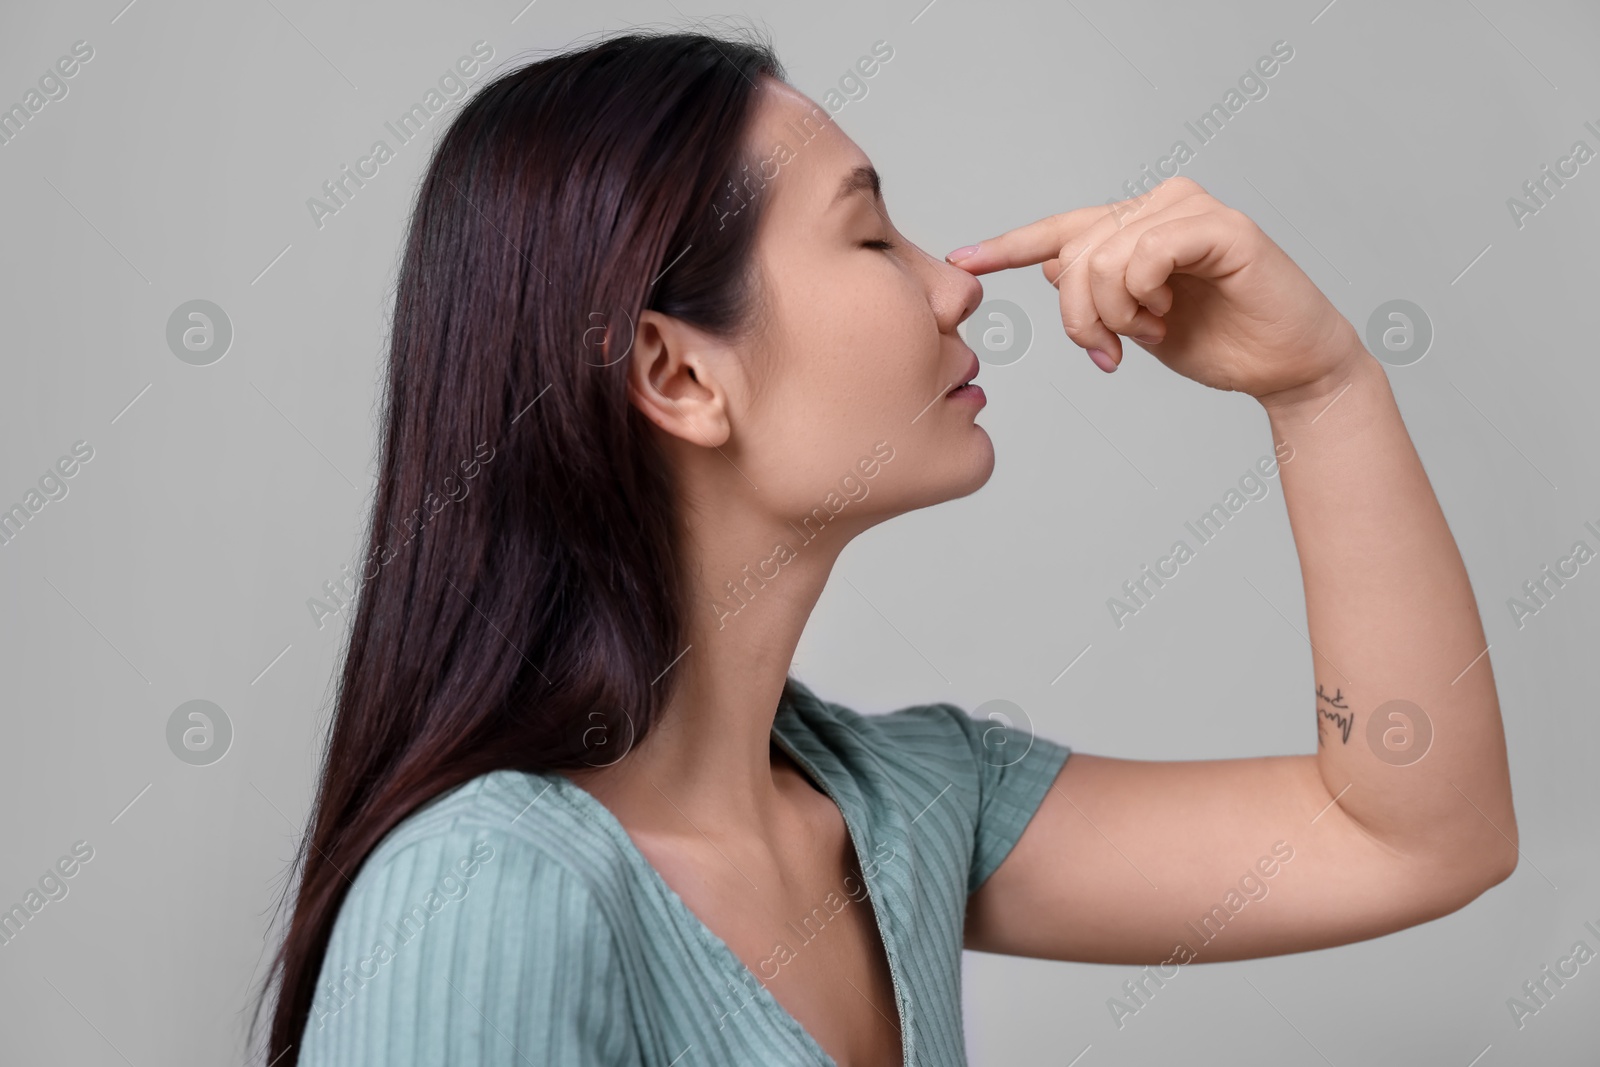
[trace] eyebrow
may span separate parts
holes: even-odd
[[[830,208],[854,193],[870,191],[874,199],[881,202],[882,198],[882,184],[880,175],[873,165],[857,165],[845,175],[833,199],[829,204]]]

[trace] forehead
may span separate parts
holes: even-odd
[[[768,197],[767,212],[787,220],[819,223],[833,206],[843,180],[857,167],[871,166],[870,158],[844,133],[825,108],[789,85],[768,77],[759,82],[758,105],[748,136],[748,145],[757,162],[753,166],[766,183],[762,195]],[[872,197],[870,190],[849,195]]]

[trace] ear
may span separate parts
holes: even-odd
[[[724,348],[700,330],[652,309],[642,312],[629,355],[628,379],[630,400],[655,426],[693,445],[718,447],[726,442],[731,433],[728,384],[720,373],[732,363],[718,357]]]

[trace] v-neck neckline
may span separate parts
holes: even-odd
[[[728,969],[751,974],[768,1009],[776,1015],[826,1067],[839,1067],[835,1059],[779,1000],[721,936],[711,929],[687,904],[643,853],[613,812],[595,796],[563,774],[553,772],[542,774],[593,818],[615,842],[631,864],[666,901],[668,907]],[[906,1003],[894,945],[886,928],[879,879],[867,873],[860,832],[850,810],[839,797],[811,758],[800,751],[792,738],[785,733],[787,715],[798,718],[798,712],[785,701],[779,701],[771,737],[839,809],[871,902],[878,938],[889,969],[902,1048],[901,1067],[912,1067],[913,1040],[906,1022]]]

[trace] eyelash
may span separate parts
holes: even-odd
[[[887,239],[876,239],[863,242],[863,247],[873,248],[881,250],[889,250],[898,247],[896,243]]]

